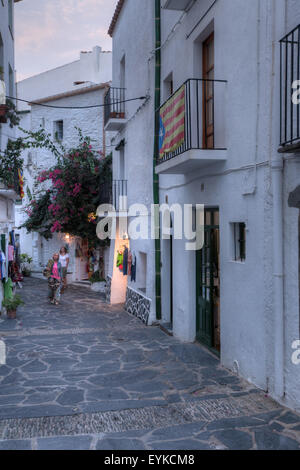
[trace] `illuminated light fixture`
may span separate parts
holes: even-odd
[[[65,240],[68,241],[70,240],[70,235],[68,234],[65,235]]]
[[[0,80],[0,105],[5,105],[6,103],[6,89],[5,82],[2,80]]]

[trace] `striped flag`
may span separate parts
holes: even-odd
[[[184,142],[185,134],[185,85],[183,85],[167,102],[160,110],[159,148],[159,159],[163,158],[165,154],[174,151]]]
[[[19,189],[20,187],[20,196],[23,200],[24,196],[24,184],[23,171],[20,169],[18,169]]]

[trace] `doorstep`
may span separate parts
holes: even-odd
[[[172,336],[173,336],[173,329],[172,329],[173,327],[171,323],[160,323],[159,325],[162,331],[164,331],[167,335]]]

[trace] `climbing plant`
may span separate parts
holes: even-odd
[[[22,226],[29,232],[39,232],[44,238],[49,239],[56,233],[66,233],[88,239],[91,245],[101,243],[96,235],[96,227],[97,221],[96,212],[98,205],[104,202],[109,202],[109,191],[104,191],[111,186],[111,155],[106,157],[95,151],[89,137],[84,137],[78,128],[79,143],[77,147],[72,148],[67,151],[59,152],[55,146],[56,163],[49,169],[40,172],[36,179],[35,190],[29,203],[25,208],[28,218]],[[47,139],[47,148],[51,147],[51,143]]]

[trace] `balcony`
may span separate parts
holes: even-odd
[[[227,82],[223,80],[195,79],[188,79],[158,110],[160,124],[159,137],[159,147],[157,151],[157,165],[155,170],[157,174],[186,174],[219,163],[224,163],[227,159],[225,119]]]
[[[2,196],[8,199],[10,199],[16,202],[17,200],[21,200],[21,194],[20,196],[21,191],[18,173],[17,169],[13,175],[13,180],[8,184],[0,180],[0,196]]]
[[[280,140],[279,153],[300,153],[300,111],[299,86],[296,82],[300,80],[300,24],[295,29],[285,36],[280,42]]]
[[[192,2],[194,0],[163,0],[162,4],[162,8],[165,9],[183,11],[185,11]]]
[[[127,212],[128,207],[127,206],[127,180],[114,180],[113,183],[112,189],[112,193],[113,205],[117,213],[118,212]]]
[[[104,125],[105,131],[111,131],[116,132],[121,130],[126,123],[125,112],[125,88],[120,88],[110,87],[104,99],[105,108],[104,113]]]

